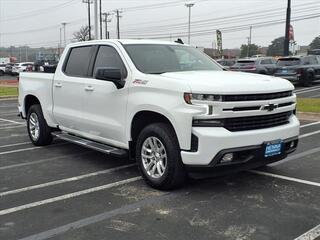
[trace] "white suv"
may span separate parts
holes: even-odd
[[[26,71],[28,66],[32,66],[31,67],[33,66],[33,62],[24,62],[20,63],[16,63],[12,68],[12,73],[13,75],[17,75],[21,72],[25,72]]]

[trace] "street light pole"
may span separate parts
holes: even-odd
[[[66,27],[67,23],[65,22],[62,23],[63,28],[64,40],[64,47],[66,47]]]
[[[188,44],[190,44],[190,40],[191,24],[191,8],[196,4],[192,3],[188,3],[184,5],[189,8],[189,13],[188,28]]]
[[[289,54],[289,42],[290,44],[289,35],[290,24],[291,14],[291,0],[288,0],[287,6],[286,21],[285,32],[284,49],[284,56],[288,56]]]

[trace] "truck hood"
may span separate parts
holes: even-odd
[[[161,74],[162,77],[174,79],[177,81],[181,81],[189,85],[190,88],[193,93],[203,93],[236,94],[242,93],[247,94],[277,92],[292,90],[294,89],[294,86],[288,81],[284,79],[265,75],[245,73],[240,72],[218,71],[189,71],[187,72],[173,72],[165,73]]]

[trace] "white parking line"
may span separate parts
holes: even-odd
[[[30,147],[32,148],[27,148],[15,150],[8,151],[2,152],[0,152],[0,155],[4,155],[8,154],[21,152],[25,151],[29,151],[41,148],[43,147]]]
[[[298,93],[310,90],[315,90],[313,89],[317,90],[320,89],[320,87],[319,86],[315,86],[313,87],[307,87],[295,90],[294,89],[294,93]]]
[[[0,152],[0,155],[4,155],[9,154],[21,152],[25,151],[29,151],[37,149],[43,148],[45,147],[39,146],[37,147],[33,147],[20,149],[8,151],[2,152]],[[56,146],[65,145],[70,143],[67,142],[63,142],[61,143],[53,144],[46,147]]]
[[[4,148],[8,147],[17,146],[29,144],[31,144],[31,143],[29,140],[28,142],[24,142],[12,144],[2,145],[0,145],[0,148]]]
[[[0,128],[0,130],[12,129],[17,128],[22,128],[23,126],[23,129],[26,125],[24,125],[26,124],[17,126],[9,127],[4,127]]]
[[[295,92],[296,96],[297,95],[310,92],[316,91],[320,90],[320,88],[314,88],[316,89],[311,89],[303,91]]]
[[[35,161],[30,161],[22,163],[9,165],[3,166],[0,167],[0,170],[4,170],[21,167],[27,166],[44,163],[46,162],[55,161],[60,159],[64,159],[68,157],[71,157],[84,155],[90,153],[92,153],[92,150],[88,150],[90,151],[84,151],[80,153],[74,154],[66,154],[62,156],[49,158],[45,159],[43,159]]]
[[[0,216],[6,215],[12,213],[24,210],[51,203],[68,199],[76,197],[95,192],[108,189],[119,186],[137,181],[142,179],[142,177],[138,176],[139,177],[135,177],[116,182],[107,184],[92,188],[87,189],[80,191],[67,194],[56,197],[43,200],[23,205],[7,209],[1,210],[0,211]]]
[[[304,134],[299,136],[299,140],[300,139],[314,135],[320,133],[320,130],[318,130],[316,131]]]
[[[7,119],[1,118],[0,119],[1,121],[5,121],[6,122],[18,124],[22,125],[26,125],[25,124],[24,122],[19,122]]]
[[[16,116],[18,115],[18,111],[12,111],[8,112],[1,112],[1,116],[17,115]]]
[[[14,111],[16,112],[13,112],[1,113],[1,116],[17,116],[18,118],[18,112]]]
[[[124,169],[135,166],[137,164],[127,164],[129,165],[125,165],[112,168],[95,172],[90,173],[77,176],[63,179],[49,182],[37,185],[30,186],[18,189],[8,191],[4,192],[0,192],[0,197],[23,192],[47,187],[64,183],[76,181],[87,178],[100,175],[109,173],[123,169]]]
[[[249,170],[248,172],[260,175],[272,177],[281,179],[291,181],[300,183],[315,186],[320,187],[320,183],[309,181],[301,179],[290,177],[285,176],[271,173],[267,172],[260,171],[256,170]]]
[[[315,125],[320,124],[320,121],[316,122],[313,122],[308,124],[302,125],[299,127],[302,128]]]
[[[13,137],[21,137],[28,136],[28,134],[10,134],[12,135],[0,137],[0,139],[7,139]]]
[[[320,236],[320,224],[317,226],[316,226],[307,232],[296,238],[293,240],[314,240],[318,237]]]
[[[320,224],[318,225],[312,229],[300,236],[294,239],[295,240],[314,240],[320,236]]]
[[[10,126],[15,126],[18,124],[14,123],[4,123],[3,125],[3,122],[0,122],[0,128]]]

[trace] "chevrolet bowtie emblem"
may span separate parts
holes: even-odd
[[[278,108],[278,104],[270,104],[263,106],[262,110],[263,108],[263,110],[272,111]]]

